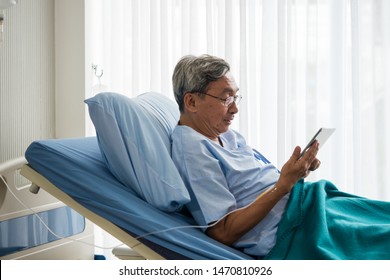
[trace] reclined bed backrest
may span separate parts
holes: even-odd
[[[180,210],[184,204],[190,201],[188,192],[171,158],[170,136],[179,119],[179,112],[177,104],[173,101],[159,93],[149,92],[132,99],[117,93],[101,93],[84,101],[89,106],[89,113],[95,127],[100,150],[109,169],[118,180],[134,191],[142,198],[159,209],[169,212]]]

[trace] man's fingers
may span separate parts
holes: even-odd
[[[308,151],[307,151],[303,157],[305,157],[306,160],[311,163],[315,159],[319,149],[319,145],[318,141],[315,141],[310,147]]]
[[[314,159],[314,160],[310,166],[309,170],[312,171],[313,171],[319,168],[321,164],[320,160],[316,159]]]
[[[298,160],[300,156],[301,152],[301,148],[298,146],[296,146],[291,157],[292,158],[296,160]]]

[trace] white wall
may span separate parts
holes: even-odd
[[[16,6],[4,10],[4,28],[3,41],[0,45],[0,162],[6,161],[13,158],[23,156],[26,148],[33,140],[55,137],[55,113],[54,108],[55,96],[54,27],[54,0],[20,0]]]
[[[86,86],[85,85],[85,15],[84,1],[78,0],[55,0],[55,66],[56,72],[55,77],[56,81],[55,92],[56,99],[55,103],[56,119],[55,125],[56,129],[56,138],[81,137],[85,136],[85,123],[86,107],[84,103]]]
[[[17,5],[4,10],[4,26],[3,41],[0,45],[0,163],[24,155],[25,150],[32,141],[41,139],[56,138],[81,137],[85,136],[85,125],[86,107],[83,101],[85,97],[85,31],[84,0],[19,0]]]

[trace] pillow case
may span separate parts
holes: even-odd
[[[142,94],[134,98],[129,98],[121,94],[104,92],[84,101],[88,106],[90,116],[95,127],[98,142],[103,158],[109,169],[118,180],[133,190],[142,198],[159,209],[169,212],[180,210],[183,205],[190,201],[190,196],[171,158],[171,151],[170,136],[179,118],[179,111],[176,103],[161,94],[152,92]]]

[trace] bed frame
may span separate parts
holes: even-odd
[[[42,190],[40,191],[37,185],[43,185],[39,179],[31,179],[29,183],[25,178],[20,176],[20,169],[27,168],[25,157],[21,157],[0,164],[0,223],[8,223],[18,219],[26,229],[30,231],[31,227],[27,222],[28,218],[36,218],[30,209],[37,213],[45,213],[67,207],[65,204],[48,193]],[[44,242],[39,245],[26,246],[29,248],[11,247],[4,246],[1,251],[10,253],[0,256],[1,260],[12,259],[94,259],[94,248],[86,245],[77,241],[88,243],[94,243],[93,224],[89,221],[85,219],[85,226],[82,232],[73,235],[68,239],[63,238],[52,241]],[[0,233],[0,237],[4,240],[12,239],[13,233],[5,230]],[[29,184],[36,181],[39,184]],[[24,205],[20,204],[19,199]]]
[[[21,168],[20,174],[22,175],[41,188],[79,213],[98,226],[102,228],[110,234],[114,236],[122,242],[128,247],[121,246],[112,252],[119,258],[124,259],[142,259],[161,260],[165,258],[132,236],[130,234],[114,224],[100,216],[92,212],[75,201],[75,200],[55,186],[43,176],[34,170],[27,164]]]

